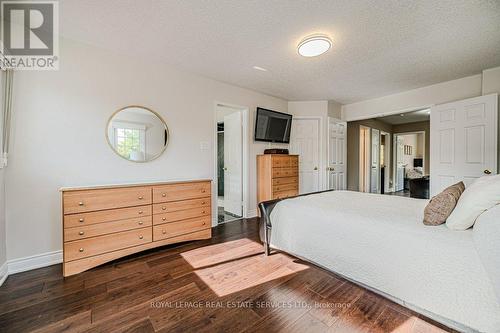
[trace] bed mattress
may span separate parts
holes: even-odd
[[[427,314],[452,327],[467,331],[500,332],[500,306],[495,297],[493,287],[474,247],[472,231],[453,231],[444,226],[426,226],[422,223],[423,213],[427,200],[345,191],[334,191],[289,199],[279,202],[271,213],[272,231],[270,237],[271,246],[306,259],[397,300],[401,303]]]

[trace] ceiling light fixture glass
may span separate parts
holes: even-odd
[[[313,57],[318,56],[328,51],[332,47],[332,42],[330,38],[324,35],[314,35],[305,38],[299,43],[297,48],[298,52],[301,56],[308,57]]]

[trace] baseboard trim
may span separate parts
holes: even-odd
[[[63,257],[62,250],[59,250],[26,257],[10,260],[8,262],[8,273],[9,275],[17,273],[35,269],[52,265],[62,263]]]
[[[8,273],[8,264],[9,263],[5,262],[0,267],[0,286],[2,285],[7,278],[9,274]]]

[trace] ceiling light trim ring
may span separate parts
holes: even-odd
[[[304,57],[315,57],[325,53],[331,48],[333,44],[331,39],[325,35],[318,34],[316,35],[312,35],[305,38],[298,44],[297,49],[298,54]]]

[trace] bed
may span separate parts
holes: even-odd
[[[500,304],[490,273],[485,267],[474,242],[474,230],[458,231],[449,230],[445,225],[429,227],[422,223],[424,208],[428,200],[345,191],[329,191],[278,201],[265,202],[259,206],[263,217],[261,224],[261,238],[268,247],[286,252],[325,268],[401,304],[448,326],[461,331],[500,332]],[[500,243],[489,242],[487,251],[492,252],[491,247],[499,254]],[[489,262],[496,270],[498,265],[495,260],[500,260],[498,256]],[[489,218],[500,218],[500,208],[497,215]],[[487,230],[483,233],[488,237],[491,232]]]

